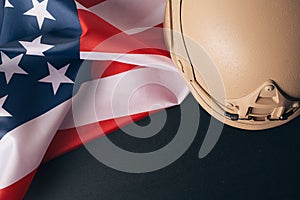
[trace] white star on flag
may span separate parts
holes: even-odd
[[[44,52],[54,47],[53,45],[43,44],[41,42],[42,36],[39,36],[31,42],[25,41],[19,41],[19,42],[26,50],[26,55],[44,56]]]
[[[5,104],[6,98],[9,96],[7,95],[1,98],[0,99],[0,117],[12,117],[12,115],[3,108],[4,102]]]
[[[46,77],[38,81],[40,82],[47,83],[51,83],[53,90],[55,96],[58,90],[58,89],[62,83],[71,83],[73,84],[74,82],[66,76],[65,75],[65,74],[68,69],[69,65],[67,65],[62,68],[58,70],[49,63],[48,62],[49,76]]]
[[[5,0],[5,3],[4,8],[14,8],[14,6],[8,1],[10,0]]]
[[[18,66],[23,55],[20,55],[15,57],[11,59],[5,54],[2,51],[1,54],[2,63],[0,66],[0,72],[3,72],[5,75],[6,80],[7,84],[9,83],[11,79],[14,74],[27,74],[27,72],[23,70],[23,69]]]
[[[40,30],[41,29],[44,22],[45,18],[47,19],[56,20],[47,10],[48,0],[43,0],[45,1],[40,2],[36,0],[32,0],[33,8],[24,13],[24,15],[32,16],[36,17]]]

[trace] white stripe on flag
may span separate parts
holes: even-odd
[[[141,66],[154,68],[164,70],[176,72],[178,71],[171,59],[165,56],[160,55],[138,54],[126,54],[116,53],[96,52],[80,52],[80,58],[86,60],[111,61],[115,61],[124,63],[129,64]]]
[[[179,73],[148,68],[132,70],[116,75],[85,83],[80,89],[77,94],[73,99],[73,113],[71,110],[67,115],[65,120],[61,125],[60,129],[72,128],[76,126],[81,126],[101,121],[150,111],[157,110],[158,108],[165,108],[180,104],[185,98],[188,95],[189,91]],[[76,115],[76,124],[74,125],[73,115]]]

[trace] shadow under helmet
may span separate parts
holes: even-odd
[[[172,59],[187,83],[192,93],[203,108],[213,116],[226,124],[242,129],[259,130],[271,128],[282,125],[299,116],[300,110],[300,1],[290,0],[254,0],[250,1],[230,0],[168,0],[165,15],[165,39],[171,53]],[[223,88],[218,92],[214,92],[215,87]]]

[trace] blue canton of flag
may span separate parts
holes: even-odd
[[[4,0],[0,0],[0,88],[0,139],[8,132],[24,123],[33,119],[46,112],[72,97],[74,81],[80,65],[79,52],[81,29],[78,19],[76,6],[73,0]],[[69,9],[58,9],[67,7]]]

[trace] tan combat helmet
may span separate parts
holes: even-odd
[[[165,39],[171,53],[172,59],[188,84],[193,95],[204,109],[208,111],[211,115],[229,125],[243,129],[258,130],[271,128],[282,125],[299,116],[300,110],[300,0],[253,0],[249,1],[233,0],[167,0],[167,5],[165,17]],[[224,95],[219,95],[218,92],[213,92],[214,86],[222,85]]]

